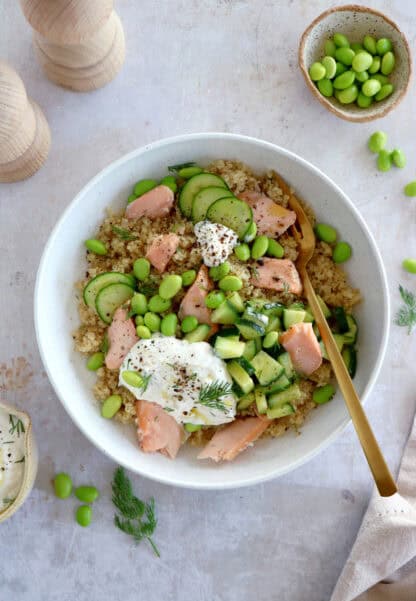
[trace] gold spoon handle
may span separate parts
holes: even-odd
[[[302,277],[306,296],[315,318],[341,391],[343,395],[353,423],[380,495],[384,497],[390,496],[397,492],[397,487],[380,449],[354,387],[344,362],[320,306],[306,270],[303,269]]]

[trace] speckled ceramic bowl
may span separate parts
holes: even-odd
[[[333,113],[339,117],[354,122],[365,122],[383,117],[399,103],[406,93],[410,80],[412,67],[410,50],[407,40],[397,25],[382,13],[371,8],[355,5],[347,5],[329,9],[316,18],[308,27],[302,35],[299,50],[299,64],[307,85],[310,90],[320,103]],[[396,61],[395,68],[390,78],[395,88],[393,93],[383,101],[373,103],[369,108],[363,109],[354,104],[343,105],[337,101],[335,97],[327,98],[322,95],[310,78],[308,71],[313,62],[321,60],[324,55],[324,42],[336,32],[344,33],[351,42],[361,42],[365,35],[369,34],[377,38],[386,37],[392,39]]]

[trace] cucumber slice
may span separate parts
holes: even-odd
[[[266,302],[263,307],[263,310],[269,315],[275,315],[279,317],[281,317],[283,313],[284,308],[285,308],[283,304],[276,302]]]
[[[318,302],[320,306],[325,318],[327,318],[331,316],[331,312],[330,310],[322,298],[318,295],[316,295],[317,297]]]
[[[193,201],[195,197],[203,188],[214,187],[225,188],[223,189],[229,190],[223,179],[216,175],[208,173],[203,173],[194,176],[185,184],[181,191],[179,199],[179,206],[182,213],[189,218],[191,215]]]
[[[335,318],[337,326],[337,331],[342,334],[343,334],[349,330],[349,326],[346,313],[343,307],[335,307],[332,312],[332,313]]]
[[[267,417],[271,420],[274,419],[278,419],[295,413],[295,409],[293,407],[290,403],[286,403],[281,406],[273,409],[268,409],[266,413]]]
[[[238,357],[240,358],[236,358],[236,362],[251,376],[255,374],[255,370],[252,364],[243,356]]]
[[[217,200],[221,198],[232,197],[234,196],[231,191],[224,189],[224,187],[213,186],[211,187],[204,188],[194,196],[192,203],[191,216],[194,223],[205,220],[207,211],[212,204]]]
[[[219,307],[212,312],[211,317],[212,322],[226,325],[230,325],[235,323],[238,318],[238,315],[234,307],[226,300],[219,306]]]
[[[261,414],[265,414],[266,413],[268,409],[268,405],[266,396],[263,392],[256,388],[254,392],[255,396],[255,400],[258,412]]]
[[[227,365],[228,372],[234,381],[242,391],[245,396],[254,389],[254,383],[252,379],[244,369],[235,361],[230,361]]]
[[[249,408],[253,402],[254,402],[255,398],[253,393],[249,393],[249,394],[245,396],[240,398],[237,405],[237,411],[241,411]]]
[[[268,404],[270,409],[274,409],[286,404],[287,403],[292,403],[296,402],[300,400],[302,394],[300,389],[297,384],[292,384],[291,386],[280,392],[274,394],[268,397]]]
[[[98,315],[105,323],[110,324],[115,310],[127,301],[131,299],[134,293],[134,289],[129,285],[121,283],[114,283],[106,286],[99,291],[95,300],[95,305]]]
[[[344,344],[349,345],[351,345],[355,343],[357,339],[358,330],[358,326],[355,319],[352,315],[348,314],[347,313],[346,318],[348,325],[348,330],[344,335]]]
[[[248,340],[245,344],[245,348],[244,350],[243,357],[249,361],[256,355],[258,351],[256,345],[256,343],[254,339],[250,340]]]
[[[228,337],[224,337],[218,336],[216,339],[214,348],[217,356],[222,359],[230,359],[234,358],[241,357],[244,351],[245,343],[240,341],[236,341]]]
[[[131,275],[118,272],[106,272],[101,274],[100,274],[90,280],[84,288],[83,293],[84,302],[91,308],[95,308],[95,302],[97,295],[101,289],[111,284],[120,283],[128,285],[134,288],[135,286],[135,278]]]
[[[267,386],[261,387],[259,388],[264,394],[269,395],[286,390],[291,384],[290,380],[286,376],[285,374],[282,374],[276,381]]]
[[[209,208],[207,212],[207,219],[215,223],[220,223],[236,232],[239,238],[243,239],[246,232],[250,226],[253,220],[252,208],[246,203],[236,198],[223,198],[214,202]]]
[[[266,334],[273,331],[280,331],[282,330],[281,325],[281,321],[279,317],[277,316],[271,316],[269,319],[269,323],[266,329]]]
[[[248,305],[242,317],[244,319],[255,322],[262,327],[267,328],[269,321],[269,316],[259,311]]]
[[[232,305],[237,312],[242,313],[244,310],[244,303],[240,296],[238,292],[235,291],[230,294],[227,298],[228,302]]]
[[[306,314],[305,310],[299,309],[283,309],[283,325],[286,330],[290,328],[293,325],[304,321]]]
[[[278,362],[269,355],[263,351],[261,351],[255,355],[251,362],[252,365],[255,370],[255,375],[261,386],[267,386],[279,378],[284,370],[280,363]]]
[[[281,364],[284,369],[286,377],[289,379],[291,379],[295,376],[295,372],[290,356],[288,352],[283,352],[278,358],[279,363]]]
[[[237,327],[241,334],[246,340],[250,340],[256,338],[260,336],[264,336],[265,332],[265,328],[257,323],[253,321],[246,319],[238,319],[235,323],[236,327]]]
[[[340,334],[333,334],[333,337],[337,345],[339,351],[341,352],[343,348],[344,344],[344,335]]]
[[[342,352],[342,356],[351,378],[355,378],[354,377],[356,373],[357,363],[357,357],[356,350],[350,346],[346,346]]]
[[[196,342],[201,342],[206,340],[211,329],[210,325],[204,324],[200,324],[191,332],[185,335],[184,339],[191,343]]]

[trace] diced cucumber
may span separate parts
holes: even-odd
[[[254,393],[249,393],[249,394],[240,398],[237,405],[237,411],[241,412],[242,411],[246,409],[248,409],[255,400],[255,398]]]
[[[238,319],[235,323],[236,327],[237,327],[241,334],[246,340],[250,340],[256,338],[260,336],[264,336],[265,332],[265,328],[257,323],[253,321],[246,319]]]
[[[307,323],[313,323],[314,321],[314,317],[312,312],[309,307],[306,309],[305,310],[305,315],[304,322]]]
[[[238,314],[232,305],[226,300],[219,306],[219,307],[212,312],[211,317],[212,322],[226,325],[230,325],[235,323],[238,318]]]
[[[95,300],[98,293],[101,289],[111,284],[118,283],[126,284],[134,288],[135,286],[135,279],[131,275],[118,272],[106,272],[101,274],[100,274],[90,280],[84,288],[83,293],[84,302],[91,308],[95,308]]]
[[[179,208],[184,215],[189,218],[191,215],[193,201],[196,195],[204,188],[213,187],[213,186],[223,188],[227,190],[229,189],[223,179],[216,175],[208,173],[202,173],[195,176],[188,180],[181,191],[179,199]]]
[[[110,324],[114,313],[116,309],[132,298],[135,290],[129,285],[121,283],[114,283],[106,286],[99,291],[95,300],[95,306],[99,316],[106,324]]]
[[[261,326],[265,328],[269,325],[269,316],[262,312],[256,309],[249,305],[247,306],[242,317],[243,319],[247,319],[253,321],[257,323]]]
[[[281,321],[279,317],[277,316],[270,316],[269,319],[269,323],[266,329],[266,334],[272,331],[281,331]]]
[[[295,371],[292,363],[291,358],[288,352],[286,352],[279,355],[278,360],[281,365],[284,369],[285,374],[288,379],[292,379],[295,375]]]
[[[236,311],[240,313],[244,312],[245,306],[244,308],[244,303],[241,297],[237,291],[234,292],[232,292],[228,297],[227,295],[227,300],[233,307]]]
[[[254,340],[256,347],[256,353],[261,351],[262,349],[262,338],[260,337],[256,337]]]
[[[356,340],[357,340],[358,328],[357,323],[355,319],[351,314],[346,314],[346,318],[348,325],[348,330],[344,335],[344,342],[346,345],[350,345],[355,344]]]
[[[277,360],[281,352],[281,347],[279,343],[277,343],[272,346],[273,347],[266,348],[264,349],[266,353],[272,357],[272,358]]]
[[[343,334],[349,330],[349,325],[347,319],[346,313],[343,307],[335,307],[332,312],[333,315],[336,321],[337,327],[337,331],[341,334]]]
[[[283,309],[283,325],[286,330],[290,328],[293,325],[304,321],[306,313],[304,310],[298,309]]]
[[[355,378],[354,377],[356,373],[357,363],[357,354],[355,349],[351,346],[346,346],[342,352],[342,356],[351,378]]]
[[[228,337],[224,337],[218,336],[216,339],[214,348],[217,356],[222,359],[230,359],[242,356],[245,346],[245,342],[236,341]]]
[[[322,340],[319,343],[321,350],[321,354],[323,359],[329,360],[328,354],[327,353],[326,348]]]
[[[270,410],[281,406],[287,403],[295,403],[300,400],[302,394],[298,384],[292,384],[291,386],[280,392],[273,394],[268,397],[268,403]]]
[[[223,337],[239,337],[239,330],[234,326],[230,326],[232,327],[221,328],[221,329],[218,334],[219,335]]]
[[[313,325],[313,330],[318,340],[322,339],[321,338],[321,335],[318,326],[316,322],[314,322]]]
[[[184,339],[191,343],[205,341],[207,338],[211,329],[209,325],[205,324],[200,324],[191,332],[185,335]]]
[[[333,337],[337,345],[339,351],[341,352],[343,348],[344,344],[344,335],[340,334],[333,334]]]
[[[251,363],[255,370],[255,375],[261,386],[267,386],[279,378],[283,371],[283,367],[274,359],[270,355],[263,351],[259,351],[251,361]]]
[[[266,413],[268,409],[268,405],[266,395],[258,389],[255,389],[254,394],[258,413],[262,414]]]
[[[267,386],[261,387],[260,389],[264,394],[269,395],[279,392],[286,389],[292,384],[285,374],[282,374],[278,379]]]
[[[255,374],[255,370],[252,364],[244,356],[240,356],[240,357],[235,359],[236,362],[251,376]]]
[[[247,359],[249,361],[255,356],[258,351],[256,345],[256,343],[254,339],[250,340],[248,340],[245,344],[245,348],[243,353],[243,357]]]
[[[327,318],[331,316],[331,312],[330,310],[322,298],[318,295],[316,295],[317,297],[318,302],[323,313],[325,318]]]
[[[269,302],[269,301],[264,304],[263,309],[268,315],[275,315],[279,317],[281,317],[283,313],[284,307],[285,309],[284,305],[278,302]]]
[[[206,187],[201,190],[193,197],[191,213],[192,221],[195,223],[205,220],[208,208],[217,200],[221,198],[230,197],[234,196],[230,190],[224,189],[224,187],[213,186],[209,187]]]
[[[274,419],[278,419],[295,413],[295,409],[293,407],[290,403],[285,403],[283,405],[273,409],[268,409],[266,413],[267,417],[271,420]]]
[[[301,301],[296,301],[292,303],[286,308],[290,309],[301,310],[305,310],[305,306],[303,302]]]
[[[234,381],[242,391],[245,396],[254,389],[254,382],[247,372],[235,361],[230,361],[227,365],[228,372]]]
[[[220,223],[236,232],[239,238],[243,239],[245,234],[253,221],[253,216],[251,207],[246,203],[236,198],[223,198],[214,202],[209,208],[207,212],[207,219],[215,223]]]

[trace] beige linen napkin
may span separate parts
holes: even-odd
[[[388,498],[383,498],[375,491],[359,531],[353,548],[332,595],[331,601],[416,601],[416,418],[403,456],[398,479],[398,493]]]

